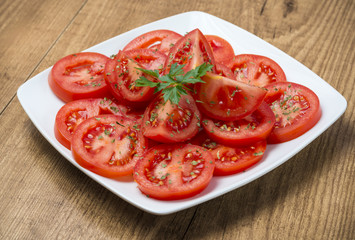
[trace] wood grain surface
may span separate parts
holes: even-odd
[[[355,82],[355,8],[353,0],[286,0],[282,1],[270,0],[255,1],[229,0],[176,1],[102,0],[59,1],[51,0],[1,0],[0,8],[0,130],[0,239],[355,239],[355,138],[354,86]],[[205,203],[180,212],[164,216],[156,216],[142,211],[122,200],[89,178],[67,161],[44,139],[23,110],[16,96],[17,88],[29,79],[52,65],[63,56],[80,51],[126,31],[162,18],[193,10],[203,11],[224,19],[256,35],[295,58],[313,71],[341,93],[348,100],[348,107],[344,115],[325,132],[302,151],[277,169],[245,186]]]

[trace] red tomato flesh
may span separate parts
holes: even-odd
[[[249,115],[242,119],[233,121],[225,121],[209,119],[205,119],[202,121],[202,125],[209,137],[218,142],[219,143],[229,146],[244,146],[248,145],[264,140],[268,137],[270,133],[273,129],[275,122],[275,116],[272,110],[267,104],[263,102],[259,107],[259,108]]]
[[[191,143],[197,145],[201,146],[209,150],[213,157],[215,161],[215,166],[214,175],[219,176],[225,175],[229,175],[241,172],[251,167],[260,161],[263,157],[267,145],[265,140],[260,141],[247,146],[237,147],[229,147],[212,140],[206,133],[205,131],[201,131],[198,135],[191,140]]]
[[[58,97],[65,102],[87,98],[91,98],[108,97],[110,94],[104,79],[104,71],[106,62],[109,58],[99,53],[87,52],[83,52],[70,55],[63,58],[56,62],[52,68],[48,78],[49,86],[56,95]]]
[[[138,70],[137,68],[142,68],[152,70],[162,68],[166,58],[166,56],[148,49],[136,49],[125,52],[120,51],[114,59],[111,59],[107,62],[105,70],[106,74],[106,81],[113,96],[121,102],[128,105],[136,107],[141,107],[146,106],[153,97],[154,89],[149,87],[135,87],[135,81],[142,76],[144,76],[152,81],[156,81],[154,78]]]
[[[196,99],[197,105],[202,112],[209,117],[220,120],[231,121],[241,119],[250,114],[258,108],[262,102],[266,94],[266,90],[252,85],[230,79],[208,72],[202,79],[206,83],[201,83],[195,84]]]
[[[114,178],[131,174],[138,158],[142,156],[147,146],[145,139],[140,131],[140,125],[135,122],[136,121],[126,119],[119,116],[111,115],[98,115],[98,116],[87,119],[77,126],[72,137],[72,153],[75,160],[83,167],[93,172],[105,177]]]
[[[269,58],[264,56],[249,54],[242,54],[234,57],[232,61],[225,64],[231,68],[232,72],[234,72],[236,80],[262,87],[275,82],[282,82],[286,81],[286,76],[284,72],[280,66],[276,62]]]
[[[230,68],[225,65],[220,63],[216,63],[216,71],[215,73],[221,76],[231,79],[235,80],[235,77],[233,73]]]
[[[184,64],[185,65],[183,69],[185,73],[191,70],[204,63],[208,63],[214,66],[216,64],[212,50],[205,37],[199,29],[195,29],[187,34],[177,42],[171,49],[168,55],[167,59],[165,63],[165,73],[169,73],[171,65],[175,63],[180,65]],[[213,71],[215,71],[215,67],[213,67]]]
[[[191,138],[197,134],[200,123],[201,116],[192,97],[189,95],[183,95],[180,100],[179,105],[172,104],[170,101],[164,102],[162,95],[159,95],[148,107],[145,112],[142,123],[143,132],[144,136],[156,141],[166,143],[182,142]]]
[[[153,147],[147,151],[143,158],[139,159],[135,167],[134,178],[138,184],[138,188],[146,195],[153,198],[166,200],[181,199],[191,197],[203,191],[207,186],[212,178],[215,164],[211,154],[205,149],[199,146],[187,144],[164,144]]]
[[[166,60],[166,55],[165,55],[160,52],[155,51],[150,49],[132,49],[134,50],[124,51],[124,54],[127,58],[132,59],[141,66],[146,69],[153,70],[157,69],[161,73]]]
[[[151,48],[152,50],[161,52],[167,55],[170,49],[182,36],[179,34],[173,31],[169,30],[153,30],[155,31],[148,32],[141,35],[135,38],[124,47],[123,51],[125,51],[135,49],[140,49]]]
[[[90,99],[83,99],[70,102],[65,104],[58,112],[56,116],[54,128],[55,136],[58,141],[64,146],[69,149],[71,148],[71,143],[72,135],[76,127],[83,121],[88,118],[96,116],[100,114],[112,114],[124,117],[128,117],[128,110],[126,107],[117,104],[109,99],[94,98]]]
[[[234,58],[234,50],[230,43],[224,39],[218,36],[212,35],[205,35],[206,38],[213,51],[214,57],[216,62],[222,64],[226,63],[230,61]]]
[[[281,82],[272,84],[266,86],[268,93],[265,100],[269,105],[274,113],[276,118],[275,126],[268,139],[268,143],[279,143],[289,141],[302,135],[314,126],[319,120],[321,116],[321,110],[319,100],[316,94],[308,88],[299,84],[288,82]]]

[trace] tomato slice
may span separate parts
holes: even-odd
[[[167,55],[170,49],[182,36],[174,31],[161,29],[163,30],[156,30],[145,33],[135,38],[124,47],[123,51],[125,51],[135,49],[141,49],[150,48],[153,50],[161,52]]]
[[[160,52],[155,51],[150,49],[132,49],[134,50],[124,51],[124,55],[128,58],[133,60],[144,68],[146,69],[153,70],[157,69],[161,73],[167,57],[163,54]]]
[[[165,73],[169,73],[171,65],[175,63],[180,65],[185,64],[183,69],[185,73],[195,68],[205,62],[214,65],[213,70],[215,73],[215,61],[214,56],[212,50],[205,37],[199,29],[195,29],[187,34],[177,42],[171,49],[166,60],[165,65]]]
[[[232,72],[235,74],[236,80],[251,84],[262,87],[275,82],[282,82],[287,81],[285,73],[282,69],[276,62],[269,58],[264,56],[249,54],[242,54],[234,57],[232,61],[225,64],[231,68]]]
[[[179,105],[173,104],[169,101],[165,102],[162,95],[160,95],[155,99],[154,99],[145,111],[142,126],[144,136],[153,140],[164,143],[177,142],[182,142],[191,138],[197,134],[200,123],[201,116],[193,99],[190,95],[183,95],[180,100]]]
[[[56,139],[64,146],[69,149],[71,148],[71,143],[72,135],[76,127],[83,121],[88,118],[96,116],[100,114],[112,114],[120,116],[124,116],[128,117],[128,109],[121,105],[117,104],[110,99],[92,98],[90,99],[86,99],[76,100],[65,104],[58,112],[55,120],[54,131]]]
[[[214,141],[207,135],[205,131],[201,131],[198,135],[191,140],[191,143],[197,145],[201,146],[209,150],[213,157],[215,161],[214,175],[218,176],[225,175],[229,175],[241,172],[251,167],[257,163],[262,159],[266,149],[267,145],[266,140],[260,141],[247,146],[233,147],[226,146]]]
[[[201,83],[195,84],[196,99],[197,105],[201,111],[209,117],[220,120],[231,121],[241,119],[250,114],[258,108],[262,102],[266,94],[266,90],[258,87],[234,80],[208,72],[202,79],[206,83]]]
[[[72,137],[72,153],[75,160],[83,167],[95,173],[105,177],[114,178],[126,175],[132,174],[135,165],[139,157],[141,157],[147,148],[147,144],[140,130],[140,125],[135,122],[116,115],[110,115],[100,115],[87,119],[77,126]]]
[[[152,81],[156,81],[150,76],[135,68],[143,68],[152,70],[155,69],[162,68],[166,58],[164,54],[147,49],[136,49],[124,52],[120,51],[114,59],[110,59],[106,65],[105,71],[106,73],[106,81],[114,97],[123,103],[127,105],[138,107],[146,106],[153,97],[154,92],[154,88],[148,87],[135,87],[135,81],[142,76],[144,76]]]
[[[235,76],[231,70],[230,68],[225,65],[220,63],[216,63],[216,74],[217,74],[224,77],[235,80]]]
[[[109,58],[99,53],[87,52],[81,52],[83,53],[78,53],[67,56],[61,59],[55,63],[50,72],[48,79],[49,86],[56,95],[58,97],[65,102],[87,98],[93,98],[106,97],[110,96],[109,91],[104,79],[104,71],[106,62]]]
[[[205,35],[205,36],[213,51],[214,57],[216,62],[221,63],[226,63],[230,61],[234,58],[235,55],[234,50],[230,43],[224,39],[218,36],[212,35]]]
[[[154,147],[148,150],[141,160],[140,158],[135,167],[134,178],[141,192],[152,198],[168,200],[188,198],[202,192],[208,185],[213,175],[214,167],[214,160],[209,152],[202,147],[188,144],[163,144]]]
[[[257,109],[249,115],[242,119],[233,121],[224,121],[208,119],[204,119],[202,122],[202,125],[206,131],[210,138],[211,138],[219,143],[230,146],[243,146],[252,144],[256,142],[264,140],[268,137],[274,126],[275,122],[275,116],[272,110],[267,104],[263,102]]]
[[[280,82],[268,85],[267,84],[268,93],[265,100],[269,105],[274,113],[276,118],[275,126],[268,139],[268,143],[279,143],[288,141],[302,135],[314,126],[319,120],[321,116],[321,110],[319,100],[316,94],[308,88],[299,84],[288,82]]]

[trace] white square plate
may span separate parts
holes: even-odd
[[[184,13],[163,19],[137,28],[108,40],[86,50],[102,53],[108,56],[117,53],[121,49],[131,40],[141,34],[152,30],[163,29],[169,29],[183,34],[198,27],[205,34],[217,35],[229,41],[237,54],[248,53],[263,55],[275,60],[285,71],[288,81],[302,84],[313,90],[318,95],[322,111],[322,116],[319,122],[308,132],[294,140],[281,144],[269,145],[263,160],[253,167],[244,172],[230,176],[222,177],[214,177],[208,187],[200,194],[189,199],[173,201],[161,201],[148,198],[139,191],[131,176],[118,181],[102,177],[87,170],[78,165],[73,158],[70,151],[64,147],[56,140],[53,129],[56,113],[64,103],[53,94],[48,85],[47,78],[51,68],[47,69],[26,82],[18,90],[17,95],[24,109],[34,124],[45,138],[70,162],[86,174],[121,198],[141,209],[154,214],[163,215],[179,211],[202,203],[238,188],[252,181],[269,172],[289,159],[309,144],[335,122],[345,111],[347,103],[343,96],[309,69],[280,50],[252,34],[232,24],[214,16],[201,12],[194,12]]]

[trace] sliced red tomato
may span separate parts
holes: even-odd
[[[107,62],[105,70],[106,74],[106,81],[114,97],[120,101],[128,105],[132,105],[136,107],[142,106],[146,106],[151,99],[153,98],[154,88],[148,87],[135,87],[135,81],[142,76],[144,76],[152,81],[156,81],[150,76],[136,69],[141,68],[153,70],[158,68],[162,69],[164,63],[166,58],[164,54],[147,49],[137,49],[124,52],[120,51],[114,59],[111,59]]]
[[[54,128],[55,137],[62,145],[69,149],[71,148],[71,143],[72,135],[76,127],[83,121],[88,118],[96,116],[100,114],[112,114],[120,116],[124,116],[128,117],[128,109],[121,105],[116,104],[116,103],[109,99],[92,98],[90,99],[84,99],[72,101],[64,105],[58,112],[56,116]]]
[[[214,160],[209,152],[202,147],[188,144],[162,144],[149,149],[142,159],[139,159],[135,167],[134,178],[138,184],[138,188],[146,195],[153,198],[167,200],[187,198],[195,195],[203,191],[209,183],[213,175],[214,167]]]
[[[98,116],[87,119],[77,126],[72,137],[72,153],[75,160],[83,167],[95,173],[105,177],[114,178],[126,175],[132,174],[135,165],[137,161],[143,154],[147,146],[145,139],[141,133],[140,126],[135,121],[129,120],[119,116],[111,115],[98,115]]]
[[[216,63],[216,74],[217,74],[224,77],[235,80],[235,77],[233,73],[230,68],[225,65],[220,63]]]
[[[262,87],[275,82],[282,82],[286,81],[286,76],[284,72],[280,66],[273,60],[267,57],[258,55],[248,54],[242,54],[234,57],[232,61],[225,64],[231,68],[232,72],[235,74],[236,80],[251,84]]]
[[[192,139],[191,143],[197,145],[201,146],[209,150],[215,160],[215,164],[214,175],[220,176],[221,175],[229,175],[237,173],[245,170],[249,168],[257,163],[262,159],[267,146],[266,140],[260,141],[247,146],[237,147],[229,147],[212,140],[206,133],[205,131],[201,131],[197,136]]]
[[[220,120],[231,121],[241,119],[250,114],[258,108],[262,102],[266,94],[266,90],[258,87],[234,80],[208,72],[202,79],[206,83],[201,83],[195,84],[196,100],[198,106],[201,112],[212,118]]]
[[[268,137],[274,126],[275,122],[275,116],[272,110],[267,104],[263,102],[258,108],[249,115],[242,119],[233,121],[224,121],[209,119],[205,119],[202,121],[202,125],[206,131],[210,138],[211,138],[219,143],[230,146],[243,146],[250,145],[256,142],[264,140]]]
[[[65,102],[87,98],[93,98],[106,97],[110,96],[109,90],[104,79],[104,71],[106,62],[109,58],[99,53],[87,52],[81,52],[83,53],[78,53],[67,56],[55,63],[50,72],[48,79],[49,86],[56,95],[58,97]]]
[[[234,58],[235,55],[234,50],[230,43],[224,39],[218,36],[212,35],[205,35],[205,36],[213,51],[214,57],[216,62],[224,64],[230,61]]]
[[[170,49],[182,36],[179,34],[173,31],[169,30],[155,30],[143,34],[137,37],[130,42],[124,47],[123,51],[125,51],[135,49],[142,49],[149,48],[153,50],[161,52],[167,55]]]
[[[268,93],[265,100],[269,105],[274,113],[276,118],[275,126],[268,139],[268,142],[273,143],[279,143],[289,141],[302,135],[314,126],[319,120],[321,116],[321,110],[319,100],[316,94],[308,88],[299,84],[288,82],[279,82],[273,84],[267,85]]]
[[[191,138],[197,134],[200,123],[201,116],[193,99],[190,95],[183,95],[180,100],[179,105],[173,104],[169,101],[165,102],[162,95],[160,95],[155,99],[154,99],[145,111],[142,123],[142,128],[144,136],[155,141],[165,143],[182,142]]]
[[[127,58],[132,59],[137,63],[143,67],[143,68],[151,70],[159,70],[161,74],[167,57],[163,54],[160,52],[155,51],[150,49],[132,49],[134,50],[124,51],[124,54]]]
[[[214,56],[212,50],[205,37],[199,29],[195,29],[187,34],[177,42],[171,49],[168,55],[165,65],[165,73],[168,73],[172,64],[176,63],[180,65],[185,64],[183,69],[185,73],[195,68],[205,62],[214,65],[213,70],[215,72],[215,61]]]

